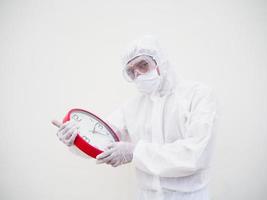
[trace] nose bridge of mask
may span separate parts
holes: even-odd
[[[158,78],[159,74],[158,76],[156,68],[153,69],[147,72],[136,77],[134,78],[136,79],[143,80],[141,81],[151,80],[157,78]]]
[[[139,75],[138,77],[133,80],[137,87],[137,88],[140,92],[150,94],[155,92],[159,89],[161,81],[161,78],[157,72],[155,68],[154,70],[143,75]]]

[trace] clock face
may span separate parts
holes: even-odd
[[[100,150],[104,150],[107,144],[109,144],[116,141],[113,131],[104,123],[95,116],[92,114],[82,111],[78,110],[70,113],[70,120],[75,122],[78,124],[79,128],[79,134],[87,143],[96,148]]]

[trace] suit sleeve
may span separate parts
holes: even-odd
[[[186,123],[185,134],[187,136],[182,139],[177,140],[172,143],[162,144],[155,144],[142,141],[138,142],[134,151],[134,155],[133,162],[137,168],[150,174],[162,177],[179,177],[188,176],[193,174],[200,170],[208,168],[210,156],[212,149],[214,126],[216,115],[216,101],[213,92],[207,88],[201,88],[196,91],[191,101],[191,107],[188,122]]]

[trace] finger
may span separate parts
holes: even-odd
[[[116,163],[111,166],[114,167],[118,167],[118,166],[122,164],[120,163],[122,162],[118,161]]]
[[[97,164],[99,164],[111,162],[114,156],[111,154],[111,155],[102,159],[98,160],[97,159]]]
[[[72,146],[74,142],[77,135],[77,133],[75,130],[72,134],[72,135],[69,140],[66,141],[67,146]]]
[[[67,144],[69,145],[67,146],[70,146],[74,144],[75,139],[77,135],[78,134],[73,134],[71,138],[70,139]]]
[[[118,161],[116,160],[112,159],[114,160],[112,160],[108,162],[106,163],[108,164],[113,165]]]
[[[67,141],[71,138],[72,134],[72,131],[68,131],[64,136],[63,139],[65,142],[69,142]]]
[[[70,139],[69,138],[69,142],[73,143],[73,142],[78,134],[78,130],[76,130],[78,129],[74,130]]]
[[[97,156],[96,159],[99,160],[103,159],[108,156],[112,154],[114,150],[112,149],[110,150],[105,151]]]
[[[67,121],[65,122],[60,126],[59,131],[63,130],[64,128],[68,126],[71,122],[72,121]]]
[[[102,160],[96,160],[96,164],[101,164],[106,163]]]
[[[111,161],[112,162],[112,160],[107,162],[105,163],[111,165],[112,165]]]
[[[64,140],[68,141],[72,136],[75,130],[77,130],[77,127],[76,126],[72,126],[74,127],[70,128],[64,136]]]
[[[75,126],[73,127],[69,130],[67,134],[65,134],[65,140],[66,142],[70,142],[71,140],[71,138],[74,138],[72,137],[78,135],[76,134],[77,130],[77,127]]]
[[[105,151],[98,155],[96,157],[97,160],[100,160],[110,155],[111,153],[111,151],[110,153],[108,149],[107,151]]]
[[[72,128],[76,125],[74,123],[70,122],[70,123],[66,125],[64,129],[61,130],[61,135],[63,136],[68,134],[71,129],[72,131]]]
[[[70,125],[72,124],[68,125],[62,130],[59,129],[57,133],[57,135],[62,141],[66,140],[66,135],[69,135],[67,134],[69,130],[71,127]]]
[[[62,123],[57,120],[52,120],[51,123],[57,127],[60,128],[62,125]]]
[[[113,159],[106,162],[106,164],[113,165],[117,162],[117,159],[114,159],[115,155],[111,155],[113,156]]]

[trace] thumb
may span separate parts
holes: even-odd
[[[62,125],[62,123],[56,120],[52,120],[51,123],[57,127],[60,128]]]

